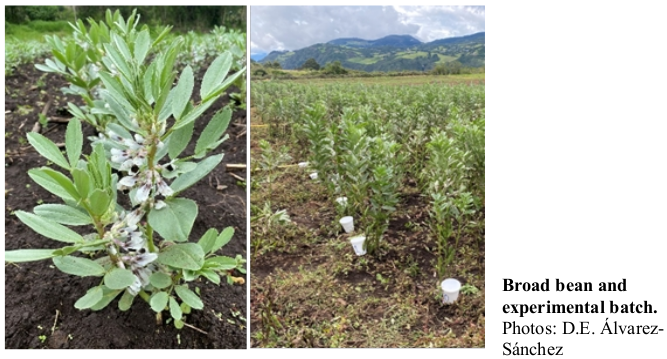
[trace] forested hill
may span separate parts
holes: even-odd
[[[278,61],[284,69],[296,69],[302,66],[306,60],[313,58],[322,66],[329,62],[338,61],[346,68],[365,71],[424,71],[432,69],[438,63],[458,62],[467,67],[481,67],[485,65],[485,32],[459,37],[446,38],[424,43],[408,35],[391,35],[375,40],[366,40],[359,38],[344,38],[332,40],[327,43],[317,44],[296,51],[273,51],[263,58],[261,63]]]

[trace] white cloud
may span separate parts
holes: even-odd
[[[455,6],[376,6],[352,7],[321,6],[317,7],[298,6],[251,6],[251,49],[253,53],[277,50],[294,50],[344,37],[357,37],[369,40],[373,40],[389,35],[411,35],[423,42],[427,42],[446,37],[459,36],[485,31],[485,7]]]

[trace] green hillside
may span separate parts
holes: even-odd
[[[296,51],[274,51],[267,55],[260,63],[273,62],[278,61],[284,69],[296,69],[302,66],[306,60],[313,58],[322,66],[330,62],[339,61],[346,68],[363,71],[427,71],[431,69],[437,64],[458,61],[462,66],[471,67],[483,67],[485,63],[485,32],[461,37],[442,39],[426,43],[420,43],[415,39],[410,37],[393,35],[378,40],[370,41],[358,39],[339,39],[323,44],[316,44]]]

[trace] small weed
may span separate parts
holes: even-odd
[[[47,337],[46,335],[41,335],[37,337],[39,338],[39,339],[43,344],[46,341]]]
[[[48,119],[44,114],[40,113],[39,116],[38,121],[43,128],[46,129],[48,125]]]
[[[474,286],[467,284],[466,284],[461,287],[460,292],[463,294],[469,294],[474,295],[478,293],[479,291],[479,289]]]
[[[244,188],[245,190],[246,186],[246,182],[244,181],[237,181],[236,184],[240,187]]]
[[[19,137],[18,140],[19,144],[23,146],[27,145],[28,143],[27,138],[23,137]]]
[[[43,88],[46,86],[45,79],[48,74],[45,73],[38,79],[35,85],[36,86],[39,88]]]
[[[385,278],[379,273],[376,274],[376,279],[383,285],[387,285],[389,283],[389,279],[387,278]]]
[[[35,110],[29,105],[18,105],[17,108],[19,114],[24,116],[29,114],[33,112]]]

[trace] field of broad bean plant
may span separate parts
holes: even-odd
[[[412,85],[370,84],[361,79],[339,79],[316,84],[292,81],[251,81],[251,346],[256,347],[485,347],[485,87],[483,81],[467,82],[445,77],[422,76],[411,79]],[[457,299],[452,302],[453,293],[445,294],[440,284],[447,278],[455,278],[461,285]],[[342,228],[341,218],[352,217],[353,230]]]
[[[216,28],[213,35],[172,34],[168,25],[155,30],[142,24],[136,13],[124,19],[119,12],[107,12],[105,20],[77,21],[70,36],[50,36],[37,50],[6,66],[5,91],[5,348],[245,348],[247,343],[246,226],[246,118],[245,93],[245,33]],[[199,36],[216,39],[215,46],[200,50]]]

